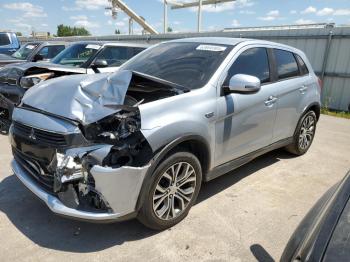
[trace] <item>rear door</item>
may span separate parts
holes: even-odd
[[[261,90],[256,93],[246,94],[233,93],[231,94],[220,94],[217,101],[217,105],[218,119],[216,123],[216,135],[215,164],[219,165],[257,150],[270,144],[272,139],[272,134],[276,113],[275,100],[275,90],[272,83],[270,63],[268,57],[268,49],[261,47],[253,47],[249,48],[244,48],[229,69],[224,85],[228,83],[229,79],[236,74],[244,74],[256,76],[260,79],[262,85]]]
[[[273,136],[273,140],[274,142],[288,138],[293,136],[297,123],[300,117],[300,113],[303,109],[304,98],[310,90],[310,77],[306,66],[302,59],[292,52],[280,49],[274,49],[274,57],[275,59],[277,79],[276,86],[278,100],[277,101],[277,112]]]

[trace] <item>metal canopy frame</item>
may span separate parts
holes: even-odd
[[[207,5],[219,4],[229,2],[233,2],[237,0],[198,0],[191,2],[179,2],[171,0],[163,0],[164,6],[164,33],[167,33],[168,23],[167,24],[168,16],[168,5],[170,6],[172,10],[177,9],[189,8],[198,6],[197,27],[197,31],[199,32],[201,31],[202,11],[202,6]]]

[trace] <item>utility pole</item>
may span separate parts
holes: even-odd
[[[174,9],[178,9],[196,7],[198,6],[197,23],[197,31],[199,32],[201,31],[202,15],[202,7],[205,5],[213,5],[224,3],[237,1],[235,0],[197,0],[190,2],[180,2],[173,0],[163,0],[164,2],[164,33],[166,32],[167,28],[167,5],[170,5],[172,10]]]
[[[202,0],[199,0],[198,7],[198,19],[197,28],[197,32],[200,32],[201,30],[202,13]]]
[[[112,10],[112,16],[114,19],[117,15],[117,13],[120,9],[121,10],[124,12],[131,18],[135,21],[146,31],[152,34],[158,34],[158,32],[140,16],[125,4],[123,1],[119,0],[108,0],[112,5],[112,7],[108,7],[105,9],[110,10]]]

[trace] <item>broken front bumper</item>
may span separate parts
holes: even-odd
[[[101,193],[104,198],[108,203],[112,210],[111,212],[90,212],[68,207],[63,204],[58,197],[47,192],[38,184],[16,160],[13,160],[11,164],[13,172],[21,180],[23,184],[45,203],[53,212],[60,215],[78,219],[93,221],[98,222],[120,221],[131,218],[136,214],[135,210],[137,201],[145,175],[149,167],[147,166],[138,168],[130,167],[123,167],[116,169],[94,166],[91,172],[96,181],[96,187]]]

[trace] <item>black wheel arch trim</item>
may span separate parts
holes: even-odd
[[[187,142],[198,142],[204,145],[207,151],[208,161],[209,164],[211,159],[210,151],[210,147],[206,140],[201,136],[194,134],[185,134],[171,141],[165,145],[155,152],[154,156],[150,161],[150,167],[147,172],[143,181],[140,192],[137,202],[135,210],[139,211],[142,206],[144,201],[146,197],[147,192],[150,186],[151,177],[154,171],[158,165],[164,158],[168,153],[182,143]],[[203,177],[205,175],[203,171]]]

